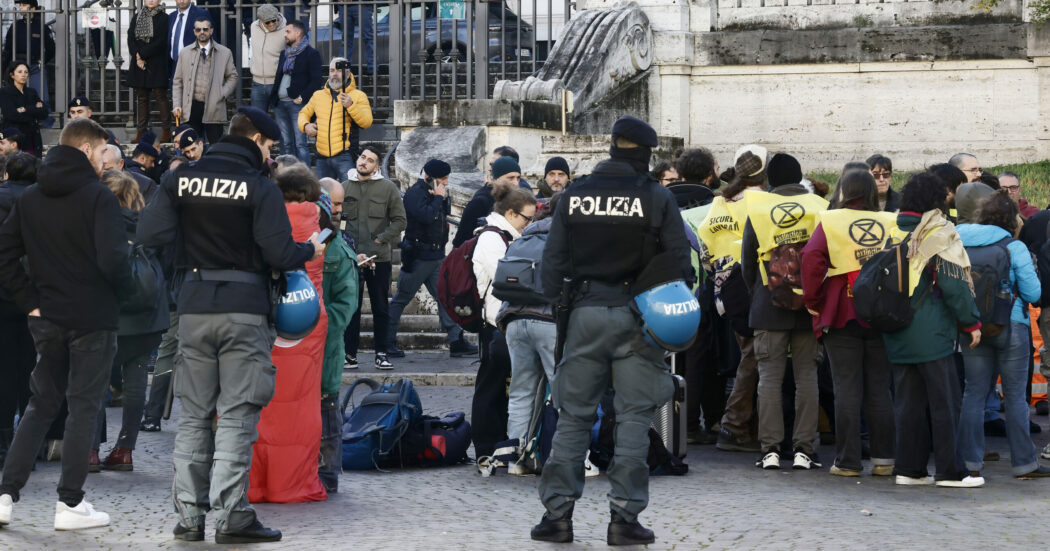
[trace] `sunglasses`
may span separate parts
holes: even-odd
[[[207,32],[211,31],[211,28],[210,27],[204,28],[196,28],[195,26],[194,31],[197,32]]]

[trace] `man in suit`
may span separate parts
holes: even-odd
[[[173,80],[173,113],[177,119],[186,120],[197,133],[206,137],[208,144],[214,144],[222,137],[224,127],[228,120],[226,101],[235,97],[238,84],[238,74],[234,65],[232,53],[228,48],[212,40],[213,26],[211,20],[205,14],[192,23],[197,42],[180,52]]]
[[[192,0],[176,0],[176,10],[168,14],[169,20],[169,45],[171,74],[173,77],[180,50],[191,45],[195,42],[193,23],[202,16],[210,18],[208,11],[192,3]]]

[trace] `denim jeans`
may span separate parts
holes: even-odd
[[[369,4],[352,4],[341,9],[340,17],[342,21],[344,52],[345,56],[351,63],[356,70],[354,72],[360,74],[362,65],[355,54],[358,42],[355,38],[355,28],[361,26],[360,42],[364,44],[365,51],[363,60],[368,72],[374,72],[375,65],[374,52],[375,35],[373,6]]]
[[[269,101],[273,85],[268,85],[252,82],[250,96],[250,106],[257,108],[269,112]]]
[[[389,340],[391,349],[396,347],[400,320],[404,309],[416,294],[421,286],[425,285],[430,295],[437,299],[437,281],[438,271],[443,259],[415,260],[411,272],[406,272],[403,265],[399,273],[397,285],[397,291],[390,304]],[[462,329],[450,319],[442,306],[438,303],[438,314],[441,327],[446,333],[450,344],[460,339],[462,335]]]
[[[307,136],[298,130],[298,117],[303,105],[298,105],[291,101],[279,101],[274,109],[274,117],[280,129],[281,134],[280,151],[282,155],[293,154],[301,161],[309,166],[310,158],[310,151]]]
[[[545,395],[543,382],[553,381],[555,369],[554,352],[557,334],[555,323],[534,319],[515,319],[506,326],[506,339],[510,355],[512,372],[509,388],[509,398],[507,432],[509,438],[529,439],[527,433],[537,395]]]
[[[116,332],[104,330],[80,330],[68,329],[41,317],[29,317],[28,325],[34,339],[38,357],[36,366],[32,373],[30,386],[33,393],[25,413],[20,422],[6,460],[0,494],[8,493],[17,502],[20,490],[25,486],[47,432],[54,418],[59,414],[64,399],[68,405],[69,414],[66,419],[62,449],[62,472],[58,485],[59,500],[71,507],[77,506],[84,496],[83,487],[88,471],[88,463],[96,420],[109,379],[112,362],[116,352]]]
[[[958,430],[957,454],[968,470],[977,471],[982,470],[985,451],[984,422],[984,408],[989,385],[993,384],[996,372],[1001,374],[1007,438],[1009,446],[1013,475],[1025,475],[1038,467],[1038,452],[1029,435],[1029,408],[1026,398],[1026,389],[1028,382],[1028,327],[1018,323],[1012,323],[1009,330],[1005,330],[994,338],[983,340],[974,350],[965,345],[962,350],[965,368],[965,386]]]
[[[46,77],[46,72],[41,70],[38,64],[32,64],[30,68],[30,75],[28,85],[37,91],[42,102],[50,114],[52,109],[50,102],[48,80]],[[43,121],[41,121],[41,126],[45,128],[52,128],[54,121],[53,117],[49,116]]]
[[[319,178],[331,177],[338,181],[343,182],[348,181],[348,171],[356,167],[356,155],[352,152],[346,150],[334,156],[330,157],[317,156],[316,173]]]

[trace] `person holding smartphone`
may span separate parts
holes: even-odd
[[[447,220],[451,204],[447,188],[451,171],[450,165],[442,160],[431,159],[424,165],[421,178],[405,192],[403,200],[407,219],[405,236],[400,245],[402,253],[402,266],[398,278],[397,291],[390,305],[388,357],[404,357],[405,353],[397,347],[397,336],[401,314],[423,284],[436,301],[437,295],[438,269],[444,259],[449,232]],[[438,314],[442,329],[446,332],[452,358],[475,355],[479,349],[464,338],[462,329],[452,321],[439,303]]]

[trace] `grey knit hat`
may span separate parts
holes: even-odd
[[[260,21],[266,22],[279,18],[280,14],[279,10],[271,4],[267,3],[259,7],[257,11],[257,15]]]

